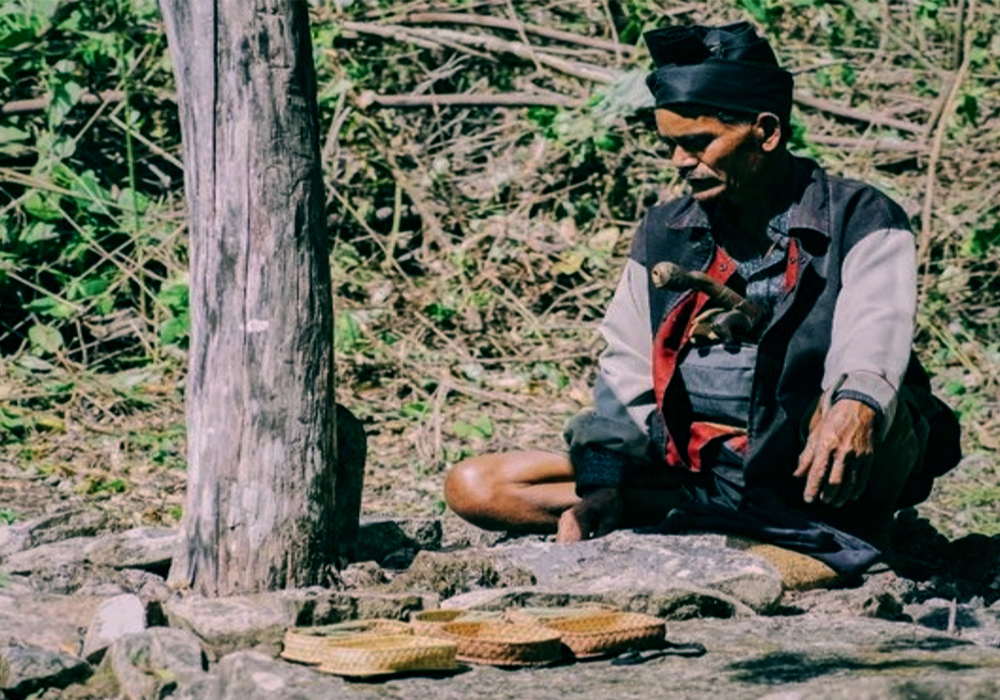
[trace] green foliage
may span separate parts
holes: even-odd
[[[0,509],[0,525],[11,525],[18,521],[18,514],[12,509],[8,508]]]
[[[38,357],[90,361],[114,351],[114,364],[149,361],[151,348],[159,345],[183,347],[187,336],[187,303],[172,287],[184,264],[184,251],[172,213],[181,178],[176,159],[163,154],[177,150],[179,139],[173,114],[147,108],[158,102],[171,77],[162,60],[165,47],[155,1],[101,0],[86,3],[49,0],[10,0],[0,10],[0,102],[9,103],[44,96],[49,104],[0,115],[0,309],[0,354],[27,348]],[[125,93],[105,105],[84,104],[83,98],[107,91]]]

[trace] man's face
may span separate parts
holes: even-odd
[[[671,161],[685,181],[690,185],[693,197],[702,203],[723,198],[738,205],[749,188],[759,164],[761,154],[752,124],[727,124],[712,116],[685,116],[667,109],[657,108],[655,114],[658,131],[671,149]]]

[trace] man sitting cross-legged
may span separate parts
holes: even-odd
[[[690,193],[649,210],[638,228],[628,262],[601,327],[608,346],[601,356],[593,410],[574,419],[567,430],[568,455],[532,451],[483,455],[456,465],[445,478],[445,500],[460,515],[483,528],[556,533],[558,541],[578,541],[627,526],[655,525],[740,531],[812,552],[835,535],[841,546],[885,546],[894,511],[927,498],[933,479],[955,465],[959,455],[957,422],[950,410],[930,394],[927,377],[911,351],[917,282],[914,243],[905,213],[892,200],[866,184],[837,177],[787,151],[793,77],[779,67],[770,46],[746,22],[722,27],[676,27],[648,32],[645,38],[656,66],[646,81],[655,99],[656,127]]]

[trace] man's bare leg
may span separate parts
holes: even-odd
[[[582,502],[575,492],[574,472],[566,455],[538,451],[495,453],[472,458],[456,465],[446,476],[444,490],[446,502],[461,517],[484,529],[546,534],[556,532],[562,515]],[[685,498],[678,484],[665,481],[662,486],[637,489],[623,489],[620,493],[623,510],[620,527],[632,527],[658,524],[669,511]]]
[[[576,495],[573,470],[566,456],[542,451],[525,451],[488,454],[468,459],[454,466],[445,477],[444,491],[445,499],[450,508],[467,521],[487,530],[506,530],[530,533],[552,533],[556,531],[560,515],[579,501]]]

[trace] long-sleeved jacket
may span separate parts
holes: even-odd
[[[935,412],[948,409],[930,397],[927,378],[911,350],[915,309],[916,268],[914,242],[903,210],[871,186],[827,174],[812,161],[795,158],[790,205],[784,215],[789,237],[795,240],[797,280],[776,308],[759,340],[747,432],[744,475],[748,485],[786,476],[794,470],[801,447],[800,425],[803,416],[823,390],[864,401],[878,410],[882,429],[887,430],[893,419],[902,385],[925,394]],[[656,369],[667,386],[654,387],[654,364],[672,351],[663,329],[690,299],[679,293],[657,289],[650,281],[651,268],[666,259],[688,269],[707,270],[718,261],[719,252],[707,214],[691,197],[684,197],[650,209],[637,231],[632,251],[601,328],[608,345],[600,359],[593,412],[577,416],[566,431],[580,493],[601,486],[619,486],[628,481],[628,470],[663,468],[669,454],[682,454],[686,418],[671,398],[670,375],[664,379],[662,366]],[[950,464],[936,465],[935,472],[944,473],[958,458],[957,436],[949,435],[939,451]]]

